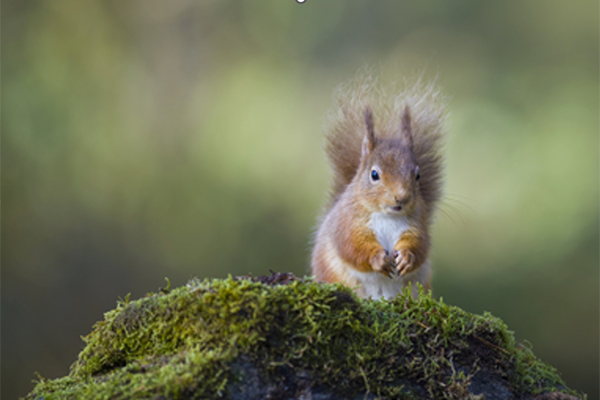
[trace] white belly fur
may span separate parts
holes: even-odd
[[[410,282],[411,286],[411,296],[415,299],[418,295],[418,287],[417,283],[425,284],[429,279],[431,272],[429,261],[425,261],[417,270],[402,277],[395,275],[389,278],[378,272],[360,272],[351,268],[348,269],[350,276],[361,285],[356,291],[359,296],[365,298],[371,298],[377,300],[383,298],[390,300],[403,291],[403,290]]]
[[[408,280],[414,280],[407,277],[402,277],[395,275],[389,278],[378,272],[360,272],[352,269],[350,275],[359,282],[361,286],[358,292],[360,296],[375,299],[391,299],[401,292]],[[371,217],[369,226],[373,231],[382,247],[390,253],[399,239],[403,232],[409,229],[409,224],[405,217],[397,216],[381,213],[374,213]]]
[[[356,292],[363,298],[381,299],[382,297],[389,300],[394,298],[397,294],[401,292],[404,285],[404,278],[394,274],[391,278],[389,278],[378,272],[361,272],[352,269],[350,275],[360,283],[360,287]]]
[[[349,287],[361,286],[355,289],[358,295],[363,298],[379,299],[384,298],[388,300],[392,299],[404,289],[408,284],[412,282],[411,294],[414,299],[418,293],[417,282],[424,283],[428,281],[430,274],[429,262],[427,261],[417,270],[402,277],[395,275],[389,278],[378,272],[361,272],[343,262],[337,255],[333,243],[327,242],[328,251],[324,253],[331,255],[328,260],[328,264],[345,282]],[[391,252],[402,233],[409,229],[408,221],[403,217],[393,216],[381,213],[376,213],[371,216],[370,226],[383,248]]]
[[[393,248],[400,237],[410,227],[405,217],[392,215],[381,213],[375,213],[371,216],[370,223],[370,227],[376,235],[377,239],[384,249],[391,253]]]

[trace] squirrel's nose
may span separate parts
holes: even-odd
[[[400,206],[405,204],[408,200],[408,198],[409,196],[405,194],[400,194],[402,195],[396,195],[395,198],[396,204]]]
[[[394,195],[395,205],[391,207],[393,211],[398,212],[402,210],[408,199],[407,196],[403,195],[396,195],[395,197]]]
[[[400,193],[393,197],[395,198],[397,207],[398,206],[402,206],[406,204],[410,199],[410,194],[406,193]]]

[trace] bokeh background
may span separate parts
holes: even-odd
[[[599,8],[597,0],[425,1],[308,0],[304,5],[291,0],[112,0],[91,2],[75,0],[3,1],[2,18],[2,398],[23,397],[33,387],[34,371],[49,379],[64,375],[84,344],[79,338],[130,292],[135,299],[166,284],[183,285],[189,278],[268,273],[269,269],[307,275],[311,232],[325,198],[330,175],[322,149],[324,126],[335,86],[354,77],[358,69],[371,65],[387,79],[423,74],[428,79],[435,77],[449,98],[449,142],[447,148],[447,195],[434,229],[435,296],[477,314],[487,310],[504,319],[519,340],[531,341],[535,354],[558,368],[569,385],[598,399],[599,353]]]

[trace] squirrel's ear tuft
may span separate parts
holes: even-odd
[[[411,122],[411,113],[410,109],[408,105],[406,105],[403,111],[401,119],[401,124],[400,135],[403,145],[412,150],[413,142]]]
[[[369,154],[374,150],[376,141],[374,126],[373,112],[370,106],[367,106],[364,113],[364,119],[366,127],[366,134],[364,140],[363,139],[362,152],[364,154]]]

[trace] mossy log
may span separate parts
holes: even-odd
[[[240,277],[223,280],[192,280],[185,286],[173,290],[162,289],[136,301],[123,300],[84,338],[86,345],[68,376],[52,380],[40,379],[27,400],[78,399],[321,399],[576,399],[586,397],[566,387],[555,369],[537,359],[527,346],[517,345],[504,323],[490,314],[473,315],[422,293],[415,299],[403,294],[391,301],[361,300],[349,289],[340,285],[321,284],[308,279],[299,279],[290,274],[274,274],[268,277]]]

